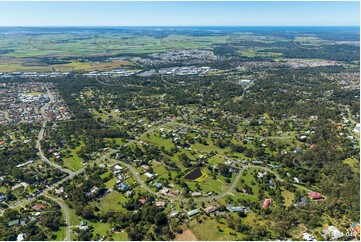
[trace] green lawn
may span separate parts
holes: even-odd
[[[256,172],[252,169],[247,169],[247,171],[242,174],[238,187],[238,188],[242,189],[244,185],[248,185],[252,189],[253,195],[258,196],[259,188],[255,179],[253,176],[253,173]],[[242,181],[243,179],[243,183]],[[254,184],[256,185],[253,185]]]
[[[66,227],[60,227],[60,230],[52,233],[55,235],[56,235],[56,239],[54,240],[59,241],[63,241],[65,239],[66,233]]]
[[[83,141],[80,141],[81,144],[74,149],[69,149],[71,153],[70,152],[70,157],[66,158],[63,159],[65,167],[73,171],[76,171],[82,168],[82,166],[81,164],[82,160],[79,156],[78,158],[77,152],[85,145]]]
[[[191,230],[197,238],[198,240],[209,241],[229,241],[242,240],[243,237],[241,233],[238,233],[231,229],[226,225],[225,219],[221,219],[223,223],[217,223],[216,220],[211,219],[207,219],[201,223],[197,223],[196,220],[192,220],[189,224]],[[237,234],[237,236],[231,235],[230,236],[229,232],[232,232]],[[220,230],[217,228],[219,226]]]
[[[217,179],[218,180],[211,179],[213,178],[209,178],[205,181],[200,183],[201,190],[205,192],[211,192],[209,191],[220,193],[223,191],[224,191],[232,184],[228,184]]]
[[[113,236],[113,239],[116,241],[129,241],[129,239],[127,233],[124,231],[120,232],[115,232]]]
[[[153,133],[148,136],[150,137],[148,137],[145,135],[140,138],[140,139],[150,143],[158,145],[160,147],[164,146],[166,150],[170,151],[171,149],[175,147],[171,139],[164,139],[158,136],[158,134]]]
[[[68,208],[70,219],[70,226],[80,225],[78,224],[80,224],[80,220],[76,214],[76,213],[74,209],[70,209],[68,206]]]
[[[97,205],[100,210],[118,211],[123,210],[121,211],[126,211],[123,207],[123,205],[121,205],[127,201],[127,198],[122,194],[116,191],[112,191],[112,192],[108,194],[104,197],[100,199],[100,201]]]
[[[116,183],[117,177],[114,177],[105,183],[105,187],[108,189],[113,188],[113,187]]]
[[[354,172],[359,172],[359,161],[355,160],[357,159],[352,158],[348,158],[343,161],[344,163],[349,165]]]
[[[283,188],[281,194],[285,199],[284,200],[284,205],[287,207],[291,205],[295,197],[294,193],[291,192],[287,190],[283,190]]]

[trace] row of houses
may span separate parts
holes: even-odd
[[[228,204],[226,207],[226,209],[230,212],[242,212],[247,213],[251,211],[251,210],[243,206],[232,206]],[[206,214],[209,215],[218,211],[219,209],[219,208],[213,205],[211,205],[203,209]],[[199,209],[196,209],[189,211],[186,213],[188,217],[191,217],[200,213],[200,211]],[[172,216],[174,216],[174,211],[173,211],[169,214]]]

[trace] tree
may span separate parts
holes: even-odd
[[[165,212],[159,212],[155,215],[154,220],[157,225],[159,225],[164,224],[167,220],[167,218],[165,214],[163,213]]]

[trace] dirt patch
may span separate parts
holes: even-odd
[[[196,237],[190,229],[186,229],[188,230],[184,230],[182,234],[177,234],[175,240],[176,241],[197,241],[197,238]]]

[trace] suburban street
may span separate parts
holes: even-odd
[[[71,240],[70,225],[70,217],[69,212],[67,207],[62,201],[55,198],[49,195],[45,194],[44,195],[44,196],[58,203],[58,204],[64,212],[66,223],[66,236],[64,240],[65,241],[69,241]]]
[[[117,162],[128,168],[132,173],[134,177],[143,189],[157,197],[171,201],[187,202],[191,198],[182,198],[165,196],[151,190],[148,186],[140,177],[138,172],[130,165],[122,161],[113,159],[112,161]],[[240,169],[240,170],[237,174],[232,184],[228,188],[228,189],[220,194],[212,196],[202,197],[198,197],[192,198],[196,201],[206,202],[207,201],[211,201],[215,199],[219,199],[224,197],[228,195],[229,193],[233,191],[233,190],[237,184],[243,172],[243,169]]]
[[[44,132],[47,122],[47,118],[44,110],[48,107],[49,104],[53,101],[53,97],[48,88],[47,87],[47,92],[50,99],[51,100],[42,107],[41,108],[41,114],[43,118],[43,122],[42,127],[38,135],[38,137],[36,141],[36,147],[38,150],[38,155],[41,160],[46,163],[53,167],[62,171],[70,175],[74,173],[73,172],[57,164],[52,162],[45,157],[42,150],[41,145],[41,141],[43,140],[44,136]]]

